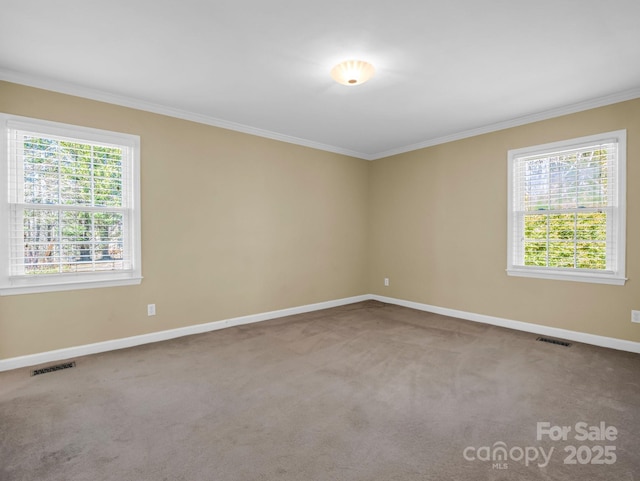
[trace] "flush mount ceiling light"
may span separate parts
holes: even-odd
[[[351,86],[359,85],[365,82],[371,78],[376,70],[374,68],[370,63],[359,60],[347,60],[335,65],[331,71],[331,75],[334,80],[342,85]]]

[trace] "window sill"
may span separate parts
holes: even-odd
[[[510,268],[505,271],[510,276],[525,277],[552,280],[572,281],[577,282],[593,283],[613,285],[624,285],[628,278],[611,275],[606,275],[591,273],[570,273],[547,270],[541,270]]]
[[[92,280],[87,280],[50,284],[37,284],[6,286],[0,288],[0,296],[40,293],[75,290],[96,288],[116,287],[134,285],[138,285],[142,282],[142,277],[129,277],[125,278]]]

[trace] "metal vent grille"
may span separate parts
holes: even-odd
[[[75,367],[76,365],[75,361],[71,361],[73,362],[69,362],[37,369],[31,371],[31,376],[35,376],[47,373]]]
[[[562,346],[567,347],[571,346],[571,343],[568,342],[555,339],[543,337],[539,337],[535,340],[539,341]]]

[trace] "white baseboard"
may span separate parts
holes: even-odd
[[[368,300],[372,300],[482,323],[599,346],[636,353],[640,353],[640,343],[636,342],[573,331],[457,310],[383,296],[368,294],[346,298],[228,319],[119,339],[12,358],[0,360],[0,372],[30,366],[146,344],[196,334],[298,314],[351,304]]]
[[[287,316],[320,310],[354,303],[369,300],[372,296],[366,295],[351,297],[301,306],[206,323],[119,339],[28,355],[0,360],[0,372],[25,367],[77,357],[125,348],[187,336],[226,328],[240,325],[254,323]]]
[[[370,299],[415,309],[467,320],[548,336],[629,352],[640,353],[640,342],[630,341],[557,328],[485,315],[445,308],[399,299],[376,295],[370,295]]]

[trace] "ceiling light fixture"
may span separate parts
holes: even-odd
[[[351,86],[359,85],[365,82],[371,78],[376,70],[374,68],[370,63],[359,60],[347,60],[335,65],[331,71],[331,75],[334,80],[342,85]]]

